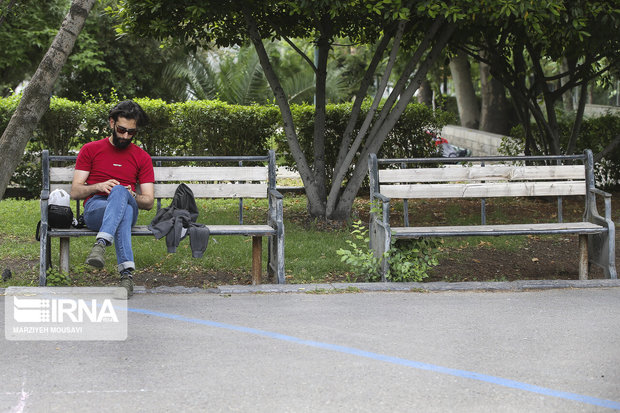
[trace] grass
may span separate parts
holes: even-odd
[[[201,259],[192,258],[189,240],[183,240],[176,253],[167,253],[165,239],[157,240],[152,236],[133,237],[134,258],[139,272],[159,274],[180,279],[190,275],[214,273],[229,273],[241,283],[250,279],[252,242],[250,237],[228,236],[210,237],[208,249]],[[322,230],[311,222],[307,223],[285,220],[285,250],[287,282],[298,283],[311,283],[325,280],[326,276],[346,274],[347,269],[335,252],[338,248],[345,247],[349,234],[346,228]],[[17,285],[36,285],[38,281],[39,244],[35,239],[35,229],[40,217],[39,200],[20,200],[8,199],[0,202],[0,272],[6,268],[12,268],[13,278],[7,282],[0,282],[0,286]],[[106,267],[102,270],[96,270],[82,264],[93,243],[93,237],[77,237],[71,239],[70,262],[70,277],[74,285],[92,285],[102,278],[102,273],[116,274],[116,263],[113,250],[106,253]],[[238,222],[239,204],[234,200],[196,200],[200,213],[199,222],[214,224],[229,224]],[[267,211],[267,200],[244,200],[244,223],[266,223]],[[298,197],[285,197],[285,210],[294,216],[303,216],[305,212],[305,200]],[[155,208],[151,211],[140,211],[138,224],[147,225],[155,215]],[[55,266],[58,259],[58,238],[53,238],[52,243],[52,259]],[[267,253],[267,239],[263,237],[263,273],[266,273]],[[162,206],[169,206],[169,201],[163,200]]]
[[[176,253],[167,253],[165,241],[147,237],[133,237],[134,251],[137,273],[148,277],[155,283],[165,279],[168,285],[187,285],[186,281],[191,278],[192,284],[210,287],[223,283],[248,284],[251,279],[251,237],[227,236],[211,237],[206,253],[202,259],[192,258],[188,239],[182,242]],[[351,238],[349,226],[313,221],[307,217],[305,196],[286,195],[284,199],[286,276],[288,283],[319,283],[339,281],[363,281],[362,277],[357,277],[335,252],[340,248],[348,248],[346,241]],[[0,282],[0,288],[12,285],[38,285],[39,244],[35,239],[35,229],[40,217],[39,200],[25,200],[5,199],[0,202],[0,272],[10,267],[14,276],[6,282]],[[480,206],[476,201],[452,203],[441,200],[409,201],[410,225],[473,224],[480,221]],[[82,264],[93,243],[93,237],[71,238],[70,277],[72,285],[105,285],[117,276],[114,251],[108,251],[106,266],[103,270],[96,270]],[[441,254],[451,259],[474,260],[475,247],[511,252],[520,250],[527,242],[527,237],[469,237],[465,238],[445,238]],[[509,201],[494,200],[487,210],[488,222],[507,223],[510,217],[518,219],[527,214],[527,220],[548,220],[552,207],[543,212],[536,200],[519,201],[519,211],[515,212]],[[238,203],[234,200],[197,200],[200,213],[199,222],[214,224],[238,223]],[[245,223],[266,223],[267,200],[245,200],[243,210]],[[369,202],[360,197],[354,205],[353,218],[367,222]],[[396,202],[392,213],[393,225],[400,225],[403,203]],[[156,214],[154,210],[140,212],[138,223],[146,226]],[[52,239],[52,258],[55,265],[58,260],[58,239]],[[267,253],[267,240],[263,238],[263,273],[266,273]],[[445,281],[460,281],[458,274],[445,275]],[[567,208],[564,215],[580,214],[580,209],[571,210]],[[170,201],[163,200],[162,206],[168,206]]]

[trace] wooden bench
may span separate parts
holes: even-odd
[[[600,266],[608,278],[617,278],[615,262],[615,230],[611,215],[611,195],[595,187],[592,152],[588,149],[581,155],[559,156],[540,156],[400,159],[378,159],[374,153],[369,156],[370,194],[371,205],[379,206],[381,212],[371,214],[369,234],[371,247],[376,257],[381,257],[390,248],[392,236],[397,239],[406,238],[467,236],[497,236],[559,234],[579,234],[579,279],[587,279],[590,262]],[[419,226],[410,226],[407,200],[424,198],[481,198],[481,225]],[[558,197],[558,222],[503,224],[487,224],[485,211],[486,197]],[[562,196],[583,196],[585,201],[583,220],[576,222],[563,222],[562,211]],[[404,225],[400,227],[391,227],[390,222],[391,198],[403,199]],[[605,212],[603,216],[599,215],[596,201],[597,195],[603,198]],[[383,279],[390,265],[385,258],[382,263]]]
[[[262,237],[269,237],[267,270],[269,277],[275,276],[278,283],[285,283],[284,249],[283,197],[276,189],[276,175],[275,152],[270,150],[267,156],[230,156],[220,157],[198,156],[153,156],[155,179],[154,195],[159,209],[163,198],[172,198],[179,183],[184,182],[192,189],[195,198],[232,198],[239,199],[239,224],[231,225],[210,225],[206,223],[211,236],[230,235],[251,236],[253,240],[252,245],[252,283],[258,285],[261,281],[262,257]],[[76,156],[53,156],[45,149],[42,156],[43,185],[41,195],[40,266],[40,286],[46,285],[46,273],[50,263],[51,238],[56,237],[60,239],[60,271],[68,272],[70,241],[71,237],[94,236],[97,232],[84,228],[57,229],[48,227],[48,201],[50,192],[59,187],[70,192]],[[268,213],[265,225],[243,224],[243,198],[268,198]],[[145,224],[132,227],[132,236],[154,236]],[[50,166],[59,161],[69,166]],[[79,215],[80,201],[76,201],[77,215]]]

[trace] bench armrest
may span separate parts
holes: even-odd
[[[594,201],[597,194],[598,195],[604,197],[605,218],[607,221],[611,221],[611,194],[600,189],[596,188],[590,188],[590,192],[594,195]]]
[[[283,227],[283,196],[280,192],[275,189],[268,189],[269,205],[270,207],[268,213],[268,224],[277,230],[279,229],[283,232],[282,225]]]
[[[274,198],[275,199],[283,199],[283,195],[277,190],[272,188],[273,189],[269,189],[268,192],[269,196]]]
[[[391,199],[380,193],[376,192],[374,195],[374,197],[380,200],[384,203],[389,203]]]

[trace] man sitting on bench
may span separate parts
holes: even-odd
[[[129,100],[118,103],[109,113],[109,124],[113,134],[109,137],[85,144],[81,149],[78,155],[71,187],[71,198],[76,199],[86,199],[84,206],[84,220],[87,227],[98,232],[95,243],[86,260],[86,264],[99,268],[104,268],[104,255],[107,245],[115,244],[118,267],[121,277],[121,286],[126,288],[128,298],[132,295],[134,286],[132,274],[135,269],[131,240],[131,228],[136,222],[139,209],[151,210],[154,202],[154,172],[150,155],[131,141],[141,127],[147,123],[148,119],[142,108],[135,102]],[[139,184],[139,193],[135,192]]]

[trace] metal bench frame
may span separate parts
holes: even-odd
[[[548,156],[507,156],[448,158],[378,159],[375,153],[369,155],[370,192],[371,204],[380,206],[381,213],[371,213],[370,224],[370,245],[376,257],[383,258],[385,252],[389,250],[392,239],[429,237],[564,234],[579,234],[579,279],[588,279],[589,264],[596,264],[602,268],[606,277],[616,279],[617,275],[615,263],[615,229],[611,214],[611,194],[595,188],[592,151],[586,150],[582,155]],[[436,197],[449,198],[481,198],[481,224],[464,226],[436,226],[416,227],[410,226],[407,199]],[[549,223],[486,225],[486,198],[496,196],[558,196],[558,222]],[[585,196],[585,205],[582,222],[563,222],[562,211],[562,196]],[[404,227],[390,227],[390,197],[404,199]],[[597,212],[596,195],[604,198],[604,217]],[[407,164],[436,164],[437,168],[407,168]],[[384,282],[389,266],[388,260],[382,259],[382,272]],[[496,168],[497,173],[491,171],[491,165],[502,165],[512,161],[510,166]],[[461,169],[438,167],[462,162]],[[529,165],[535,162],[543,162],[546,166],[538,168]],[[576,166],[567,167],[562,165],[576,162]],[[391,169],[379,169],[380,166],[391,166]]]
[[[194,190],[195,198],[209,198],[213,196],[239,199],[239,225],[207,225],[212,236],[225,235],[252,236],[252,284],[260,284],[262,268],[262,236],[268,237],[268,256],[267,271],[270,278],[274,276],[280,284],[285,283],[284,248],[283,197],[276,189],[276,153],[271,149],[267,156],[152,156],[156,177],[168,167],[161,167],[162,162],[192,162],[201,164],[228,163],[241,167],[244,163],[255,162],[265,163],[267,171],[263,186],[257,185],[253,182],[246,186],[227,183],[212,186],[222,194],[213,194],[208,191],[203,191],[207,186],[200,183],[187,184]],[[54,181],[61,181],[51,176],[50,167],[52,162],[68,162],[75,163],[76,156],[52,156],[45,149],[42,153],[42,162],[43,184],[41,194],[40,261],[39,285],[46,285],[46,273],[51,263],[51,238],[59,237],[60,263],[59,267],[62,272],[69,272],[70,237],[95,236],[97,232],[84,228],[55,229],[48,226],[48,203],[50,192],[57,187],[70,191],[69,177],[72,173],[72,168],[65,170],[62,184]],[[249,193],[252,198],[268,198],[268,213],[266,225],[243,224],[243,198]],[[155,187],[155,196],[159,210],[162,198],[171,198],[177,184],[163,184],[156,180]],[[132,236],[153,236],[145,224],[132,227]],[[167,175],[167,181],[182,181],[187,180]],[[77,214],[79,215],[81,201],[76,201]],[[195,181],[206,181],[206,179],[199,179]],[[214,178],[219,181],[224,178]],[[219,168],[211,167],[214,171]]]

